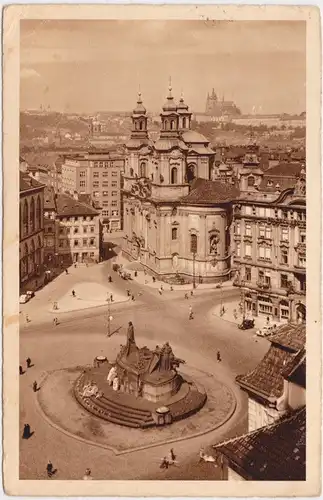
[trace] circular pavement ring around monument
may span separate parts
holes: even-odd
[[[93,415],[80,406],[74,396],[74,384],[84,367],[77,366],[46,373],[36,398],[38,410],[48,424],[70,437],[90,445],[110,450],[116,455],[128,453],[194,438],[211,432],[221,427],[232,418],[236,408],[237,402],[232,390],[226,385],[211,374],[190,366],[186,366],[184,373],[195,379],[197,383],[203,386],[208,396],[207,401],[202,409],[196,414],[168,426],[146,429],[134,429],[110,423]]]

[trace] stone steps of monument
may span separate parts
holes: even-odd
[[[119,407],[116,405],[111,405],[109,401],[104,398],[96,399],[95,398],[91,401],[96,404],[95,405],[104,410],[105,414],[105,418],[109,421],[122,425],[139,428],[140,427],[146,427],[153,424],[153,420],[151,414],[143,416],[134,415],[130,408],[128,412],[123,408]]]
[[[132,408],[124,405],[120,405],[117,403],[103,396],[103,397],[99,399],[103,402],[105,406],[110,408],[113,411],[115,411],[124,416],[129,416],[136,420],[141,422],[145,420],[151,416],[151,412],[149,411],[142,412]]]
[[[113,399],[106,394],[101,398],[101,399],[108,402],[111,406],[129,412],[127,413],[132,413],[137,416],[143,418],[147,416],[151,415],[151,411],[147,409],[140,408],[131,406],[130,404]]]

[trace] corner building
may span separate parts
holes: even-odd
[[[140,95],[132,116],[132,132],[127,147],[123,192],[124,227],[123,254],[130,260],[138,260],[156,276],[169,282],[198,281],[214,281],[228,279],[230,275],[230,227],[232,201],[240,193],[234,185],[211,180],[214,176],[214,151],[209,147],[209,142],[203,135],[191,130],[191,113],[182,96],[178,104],[174,100],[170,86],[169,94],[160,114],[161,120],[160,137],[155,141],[150,140],[147,128],[147,114]]]

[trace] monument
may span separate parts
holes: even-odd
[[[74,390],[75,396],[78,402],[89,411],[106,420],[123,425],[135,427],[145,427],[169,424],[176,420],[187,417],[201,409],[207,399],[203,388],[197,386],[194,381],[180,374],[178,369],[185,361],[175,356],[172,348],[168,342],[151,350],[147,346],[138,347],[135,340],[134,325],[129,321],[127,332],[126,344],[121,346],[115,361],[98,363],[98,358],[95,359],[93,368],[85,369],[76,382]]]

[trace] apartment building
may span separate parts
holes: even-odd
[[[76,263],[100,261],[101,234],[99,213],[90,206],[66,194],[58,194],[55,199],[56,209],[56,246],[57,258],[60,264],[67,266],[72,263]]]
[[[74,156],[67,157],[62,167],[62,191],[73,195],[75,191],[80,194],[90,194],[96,209],[99,213],[100,219],[105,230],[118,230],[122,229],[122,201],[121,196],[122,176],[125,160],[122,154],[90,152],[83,155]]]
[[[231,233],[233,260],[236,271],[235,283],[242,288],[243,294],[242,300],[245,312],[254,316],[263,315],[274,321],[303,323],[306,317],[306,174],[304,166],[300,164],[282,164],[268,170],[265,174],[259,168],[243,170],[240,175],[241,195],[233,204],[233,221]]]

